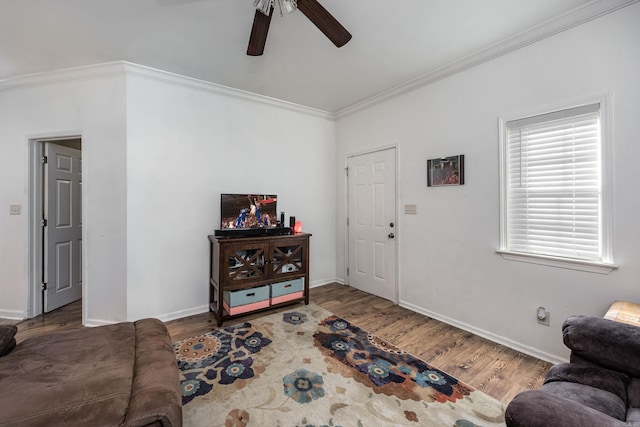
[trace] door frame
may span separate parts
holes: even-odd
[[[400,257],[399,248],[399,241],[401,238],[401,228],[399,218],[399,182],[398,178],[399,170],[399,147],[398,143],[394,143],[360,151],[346,153],[344,159],[345,180],[344,181],[344,198],[343,202],[345,215],[342,220],[346,230],[344,234],[344,246],[345,262],[343,274],[345,285],[349,285],[349,276],[346,271],[349,267],[349,233],[350,229],[346,222],[349,215],[349,177],[347,173],[349,158],[371,154],[382,151],[393,150],[395,154],[395,197],[394,204],[396,229],[394,242],[395,248],[395,272],[394,270],[395,280],[394,303],[399,305],[399,289],[400,285],[399,268]]]
[[[80,139],[83,144],[84,140],[81,131],[67,131],[69,132],[48,133],[41,135],[27,135],[29,156],[29,184],[28,207],[28,265],[27,280],[28,284],[27,299],[27,318],[32,318],[43,314],[42,306],[43,302],[42,284],[43,278],[43,230],[42,221],[44,213],[44,170],[42,160],[44,153],[44,143],[73,139]],[[83,307],[82,314],[82,324],[85,325],[85,305],[87,288],[85,279],[86,245],[82,245],[82,279],[83,283],[82,302]],[[83,225],[85,224],[84,203],[82,203],[81,215]],[[82,185],[81,197],[84,202],[86,185]],[[86,227],[82,228],[82,238],[86,243]]]

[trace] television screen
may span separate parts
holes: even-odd
[[[238,194],[221,194],[221,229],[236,228],[272,227],[277,225],[277,195]]]

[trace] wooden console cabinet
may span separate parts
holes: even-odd
[[[209,309],[216,314],[218,326],[222,325],[223,321],[245,315],[247,311],[233,315],[225,306],[225,295],[228,306],[234,294],[252,295],[251,289],[255,288],[261,299],[258,303],[259,308],[251,311],[265,310],[272,307],[300,302],[309,303],[309,242],[310,234],[303,233],[291,235],[256,237],[240,237],[232,238],[209,235],[210,247],[210,288]],[[282,303],[283,297],[271,298],[265,304],[264,293],[267,287],[272,294],[276,289],[282,291],[283,282],[300,283],[298,279],[302,280],[302,293],[291,294],[291,298]]]

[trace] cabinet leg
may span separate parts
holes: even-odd
[[[217,325],[219,327],[221,327],[223,322],[222,316],[223,316],[222,310],[218,310],[216,313]]]

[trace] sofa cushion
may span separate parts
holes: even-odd
[[[619,397],[627,405],[627,385],[629,381],[629,377],[625,374],[603,368],[588,366],[582,366],[566,363],[553,366],[548,372],[544,382],[545,384],[559,381],[576,383],[604,390],[612,393]]]
[[[10,352],[15,348],[16,344],[15,336],[17,332],[17,327],[14,325],[0,325],[0,357],[4,356]]]
[[[7,356],[0,358],[0,400],[3,408],[0,412],[0,425],[9,426],[95,425],[114,426],[122,424],[129,404],[136,349],[135,330],[133,323],[122,323],[94,328],[87,328],[55,333],[44,336],[30,338],[23,341]]]
[[[627,410],[627,422],[636,422],[640,424],[640,378],[631,378],[628,385],[627,389],[627,393],[628,397],[627,402],[628,409]]]
[[[640,377],[640,360],[637,356],[640,352],[640,327],[592,316],[570,316],[563,324],[563,341],[572,352],[571,360],[573,363],[574,355],[615,371],[623,372],[634,377]]]
[[[164,323],[157,319],[144,319],[135,322],[136,342],[135,367],[132,386],[132,391],[124,427],[157,424],[164,426],[180,426],[182,422],[182,396],[180,390],[179,373],[171,340]]]
[[[608,391],[582,384],[570,382],[563,382],[559,381],[544,384],[540,390],[561,397],[568,399],[585,406],[589,407],[618,420],[624,421],[626,418],[627,407],[623,400],[615,394]]]
[[[572,400],[540,390],[528,390],[518,394],[508,405],[505,412],[505,419],[507,427],[632,427],[626,423]]]

